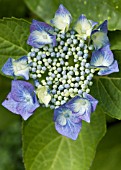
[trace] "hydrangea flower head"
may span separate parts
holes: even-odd
[[[63,135],[74,140],[77,138],[82,126],[82,121],[90,122],[92,112],[94,112],[96,108],[98,101],[90,95],[90,87],[93,83],[92,80],[94,75],[98,70],[98,75],[104,75],[119,71],[117,62],[114,58],[113,54],[110,49],[110,45],[109,40],[107,34],[107,20],[97,27],[97,23],[91,20],[88,20],[84,14],[82,14],[72,28],[70,26],[72,19],[70,12],[62,5],[60,5],[53,18],[50,25],[46,23],[34,20],[32,22],[30,29],[30,35],[27,42],[32,47],[30,51],[27,56],[27,64],[29,67],[29,76],[34,82],[36,88],[34,92],[36,92],[37,98],[35,98],[35,104],[30,96],[29,101],[25,103],[27,96],[22,98],[22,101],[17,101],[11,96],[12,92],[8,95],[9,102],[19,104],[15,102],[25,102],[24,104],[22,107],[22,112],[20,112],[18,105],[11,110],[10,106],[7,106],[6,101],[2,104],[7,108],[15,113],[19,114],[32,112],[39,106],[38,101],[41,106],[48,107],[54,110],[54,117],[55,127],[58,132]],[[4,66],[3,72],[7,75],[7,67]],[[10,70],[14,71],[13,70],[14,65],[10,63]],[[26,94],[24,87],[23,89],[23,93]],[[33,90],[26,93],[31,94]],[[18,95],[19,90],[15,90]],[[17,89],[20,86],[16,86]],[[21,97],[20,95],[17,99]]]

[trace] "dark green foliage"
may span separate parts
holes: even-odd
[[[95,157],[94,161],[90,170],[120,170],[121,168],[120,159],[121,161],[121,124],[120,122],[109,127],[107,133],[103,139],[99,144],[98,148],[97,149],[97,153]]]
[[[0,131],[0,169],[3,170],[24,170],[24,168],[22,160],[22,151],[21,146],[22,148],[21,133],[21,125],[20,121],[16,121],[10,125],[4,131]]]
[[[25,5],[23,0],[0,0],[0,18],[5,17],[14,17],[12,16],[16,17],[21,18],[26,16],[28,11],[26,5]]]

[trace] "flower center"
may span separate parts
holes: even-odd
[[[71,116],[72,112],[69,110],[67,110],[63,112],[63,116],[66,118],[69,118]]]
[[[31,94],[25,94],[25,101],[30,103],[31,102],[32,104],[32,99],[30,95]]]
[[[55,31],[57,43],[57,46],[53,47],[52,45],[46,45],[42,47],[39,49],[32,48],[30,53],[28,55],[28,63],[32,63],[31,67],[30,68],[30,77],[35,80],[38,79],[36,86],[45,86],[48,88],[52,98],[50,102],[50,107],[54,109],[67,102],[68,100],[77,95],[83,95],[84,92],[89,93],[90,91],[89,86],[93,85],[91,79],[93,78],[93,74],[95,70],[90,68],[90,63],[89,65],[91,53],[93,49],[93,45],[88,45],[88,41],[83,39],[76,35],[76,32],[72,31],[68,31],[68,32],[64,34],[60,33],[56,28]]]

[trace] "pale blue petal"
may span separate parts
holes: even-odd
[[[111,65],[113,63],[114,59],[112,51],[110,50],[110,46],[108,45],[106,46],[105,46],[102,48],[93,52],[92,55],[90,64],[92,65],[90,66],[94,66],[98,68],[103,67],[107,67]]]
[[[55,123],[55,127],[58,132],[58,133],[62,134],[62,135],[72,139],[75,140],[76,140],[80,131],[82,126],[81,122],[77,124],[71,123],[73,122],[68,121],[67,125],[66,126],[62,126],[56,122]]]
[[[104,47],[101,49],[102,56],[103,55],[104,56],[103,65],[104,66],[108,66],[112,64],[114,60],[114,57],[112,51],[110,50],[110,46],[108,45]]]
[[[33,113],[25,112],[24,112],[20,114],[23,119],[26,120],[31,116],[33,115]]]
[[[5,75],[11,76],[14,76],[13,63],[13,59],[11,58],[9,58],[6,62],[2,68],[1,72],[2,71]]]
[[[98,73],[98,75],[106,75],[110,74],[114,72],[119,72],[118,64],[116,60],[109,66],[109,67],[101,69],[100,70]]]
[[[35,90],[33,86],[33,85],[28,82],[17,80],[13,80],[12,83],[11,93],[12,97],[14,100],[19,102],[22,103],[25,103],[27,111],[29,112],[33,112],[38,106],[39,108],[39,104],[38,102],[35,94]],[[23,105],[23,110],[25,106],[24,105],[24,104]],[[21,105],[22,107],[22,104],[18,104]]]
[[[2,104],[5,108],[12,112],[12,113],[19,114],[17,111],[16,106],[17,108],[18,102],[16,102],[16,101],[12,99],[11,94],[11,92],[10,92]]]
[[[55,127],[58,132],[63,135],[74,140],[76,140],[77,137],[79,132],[80,132],[81,126],[81,118],[80,120],[78,116],[75,115],[77,114],[72,114],[72,111],[64,105],[63,105],[58,108],[54,110],[54,115]]]
[[[16,108],[18,113],[22,116],[24,120],[27,120],[33,113],[33,111],[38,107],[36,107],[32,104],[28,103],[30,102],[24,103],[26,102],[22,102],[18,103],[18,104]],[[29,111],[34,110],[31,112]]]
[[[55,14],[54,19],[51,20],[51,23],[57,28],[63,32],[64,32],[68,31],[72,18],[72,17],[69,11],[61,4]]]
[[[47,24],[43,22],[40,22],[36,20],[33,20],[30,28],[30,32],[31,32],[29,37],[27,41],[28,44],[36,48],[39,48],[45,45],[46,44],[53,44],[54,47],[56,44],[56,36],[54,34],[54,28]]]
[[[91,96],[92,95],[86,94],[85,95],[83,98],[79,96],[77,96],[72,99],[67,103],[66,102],[66,107],[70,109],[72,112],[73,113],[71,118],[69,119],[73,122],[80,122],[78,121],[83,120],[87,122],[90,122],[90,117],[91,113],[95,111],[97,103],[99,102]]]
[[[19,114],[24,118],[22,119],[26,120],[33,114],[28,112],[27,113],[27,108],[25,103],[21,103],[14,100],[13,99],[11,95],[11,93],[9,93],[6,100],[1,104],[7,109],[13,113],[18,114]]]
[[[32,97],[34,93],[33,94],[34,90],[34,87],[28,82],[23,81],[19,80],[13,80],[12,83],[11,93],[12,97],[15,101],[21,102],[26,100],[26,97],[31,97],[32,99]]]
[[[98,68],[100,69],[98,73],[98,75],[107,75],[114,72],[119,72],[118,64],[116,60],[114,62],[114,57],[109,45],[105,46],[102,48],[93,52],[92,55],[91,61],[90,63],[93,68],[94,65],[94,68]]]
[[[87,111],[84,115],[80,115],[79,118],[89,123],[90,123],[90,121],[91,109],[90,109],[88,113]]]
[[[77,96],[75,97],[69,101],[66,105],[66,107],[70,109],[71,111],[79,116],[84,114],[89,111],[90,112],[91,105],[89,101],[87,99],[83,98],[79,97],[81,96]]]
[[[45,31],[44,30],[40,31],[36,30],[32,32],[29,37],[27,43],[32,46],[36,48],[39,48],[46,44],[53,44],[54,47],[56,44],[56,36],[55,35],[51,35]]]
[[[72,116],[70,117],[70,121],[77,124],[78,123],[80,123],[82,119],[81,119],[79,115],[75,113],[72,113]]]
[[[107,20],[103,22],[97,29],[93,31],[91,37],[93,41],[93,44],[96,50],[97,50],[103,47],[103,46],[110,45],[109,40],[107,34],[108,31],[107,26]]]
[[[29,64],[27,63],[28,59],[26,56],[24,56],[22,57],[17,60],[13,61],[13,65],[14,73],[15,76],[21,76],[22,77],[26,80],[30,79],[29,78]]]

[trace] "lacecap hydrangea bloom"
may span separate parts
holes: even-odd
[[[74,140],[77,138],[82,126],[82,121],[90,122],[91,113],[95,111],[98,101],[90,95],[90,88],[93,84],[92,79],[94,74],[105,75],[119,71],[117,62],[114,58],[112,51],[110,49],[110,45],[107,33],[108,32],[106,19],[101,25],[91,20],[88,20],[85,15],[82,14],[71,28],[72,17],[69,11],[61,4],[55,14],[54,18],[50,21],[50,25],[46,23],[35,20],[33,20],[30,29],[30,35],[26,43],[33,47],[32,48],[28,55],[16,60],[9,58],[4,65],[2,69],[3,74],[14,77],[15,80],[12,81],[12,87],[11,91],[8,95],[6,100],[1,104],[15,114],[20,114],[25,120],[31,116],[36,108],[41,107],[49,107],[54,110],[54,117],[55,127],[58,132],[63,135]],[[35,88],[28,82],[21,80],[16,80],[22,76],[27,81],[29,78],[34,80]]]

